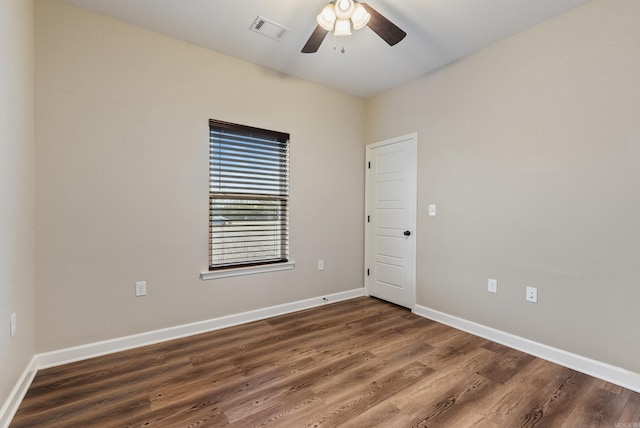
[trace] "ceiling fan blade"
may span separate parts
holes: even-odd
[[[402,40],[406,36],[406,32],[405,32],[367,4],[365,3],[360,3],[371,16],[367,26],[391,46],[393,46]]]
[[[323,28],[319,25],[317,25],[313,32],[304,46],[301,51],[303,53],[313,53],[317,52],[320,46],[325,38],[328,31]]]

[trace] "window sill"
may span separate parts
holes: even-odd
[[[261,273],[280,271],[287,270],[292,270],[295,266],[295,262],[287,262],[264,265],[239,268],[232,268],[224,270],[202,272],[200,276],[201,280],[210,280],[231,277],[249,275]]]

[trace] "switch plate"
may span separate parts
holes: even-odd
[[[10,333],[11,337],[14,337],[16,335],[17,327],[17,320],[16,313],[13,313],[10,317]]]
[[[319,260],[318,263],[318,270],[320,271],[324,270],[324,260]]]
[[[429,204],[428,208],[428,212],[429,216],[436,216],[436,205],[434,204]]]
[[[537,303],[537,288],[533,287],[527,287],[526,290],[526,299],[528,302]]]
[[[146,281],[140,281],[135,283],[135,293],[136,297],[146,296],[147,292],[147,286]]]
[[[488,292],[495,293],[497,293],[497,280],[495,279],[488,279]]]

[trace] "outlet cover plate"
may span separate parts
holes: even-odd
[[[538,299],[537,292],[537,288],[535,287],[527,287],[526,290],[526,300],[529,302],[533,303],[537,303]]]

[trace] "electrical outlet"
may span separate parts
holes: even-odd
[[[135,283],[135,293],[136,297],[145,296],[146,296],[147,292],[147,286],[146,281],[140,281]]]
[[[320,271],[324,270],[324,260],[319,260],[318,263],[318,270]]]
[[[17,320],[16,313],[13,313],[10,317],[10,333],[11,337],[14,337],[16,335],[17,327]]]
[[[537,288],[533,287],[527,287],[526,290],[526,299],[528,302],[537,303],[538,297],[537,292]]]
[[[497,280],[495,279],[488,279],[488,292],[495,293],[497,293]]]

